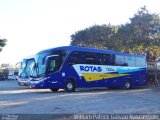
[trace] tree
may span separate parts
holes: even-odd
[[[1,69],[0,67],[0,74],[4,74],[7,79],[8,73],[9,75],[9,70],[7,69]]]
[[[147,55],[147,59],[150,60],[154,60],[160,56],[160,15],[158,14],[149,13],[145,6],[139,9],[135,15],[131,18],[130,19],[130,23],[122,24],[124,25],[115,26],[110,24],[106,25],[95,25],[90,27],[83,30],[81,30],[72,35],[71,36],[71,45],[82,46],[86,47],[103,48],[119,51],[124,52],[136,54],[140,54]]]
[[[139,10],[137,14],[135,14],[133,18],[130,18],[131,22],[130,24],[134,31],[133,32],[134,39],[134,43],[143,43],[143,44],[148,46],[151,45],[160,45],[160,16],[156,14],[153,14],[149,13],[145,6],[143,7]]]
[[[6,44],[7,40],[8,39],[0,38],[0,51],[2,51],[2,49]]]
[[[116,27],[115,26],[111,26],[110,24],[107,25],[94,25],[90,27],[83,30],[81,30],[77,32],[76,33],[71,35],[71,40],[72,40],[70,44],[74,46],[93,47],[94,48],[110,48],[111,46],[111,44],[107,44],[111,42],[110,39],[116,31]]]
[[[145,6],[144,6],[135,14],[133,18],[130,18],[131,21],[130,26],[132,30],[132,34],[130,34],[130,38],[131,42],[129,42],[128,46],[131,49],[132,53],[141,54],[148,53],[147,59],[150,60],[156,60],[156,58],[158,58],[160,51],[160,15],[156,14],[152,14],[147,10]],[[126,40],[127,42],[130,40]]]
[[[3,65],[2,63],[0,67],[3,69],[13,69],[13,66],[11,64],[7,63],[3,63]]]
[[[117,29],[118,27],[116,34],[115,34],[111,37],[111,41],[114,43],[113,47],[114,47],[113,49],[118,51],[125,52],[129,52],[129,50],[131,47],[132,42],[133,42],[132,38],[133,34],[132,36],[133,32],[133,29],[130,24],[126,23],[128,24],[118,26]]]

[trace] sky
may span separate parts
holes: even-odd
[[[0,65],[4,63],[8,63],[14,65],[19,62],[24,58],[28,56],[36,54],[37,52],[45,49],[52,48],[60,46],[66,46],[70,45],[71,38],[69,37],[77,31],[81,30],[96,24],[98,25],[107,24],[117,25],[124,24],[129,22],[129,18],[133,17],[134,15],[141,7],[146,6],[150,13],[160,13],[159,4],[160,6],[160,0],[0,0],[0,38],[5,38],[8,40],[6,45],[0,53]]]

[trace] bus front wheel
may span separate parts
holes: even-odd
[[[75,90],[75,85],[73,80],[68,80],[65,85],[65,91],[70,92],[74,92]]]

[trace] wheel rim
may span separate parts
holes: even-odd
[[[125,85],[127,89],[130,88],[130,83],[128,82],[127,81]]]
[[[73,87],[72,83],[68,83],[67,85],[67,89],[70,90],[74,89],[73,88]]]

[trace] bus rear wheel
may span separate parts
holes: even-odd
[[[53,92],[56,92],[60,89],[56,88],[51,88],[49,89]]]
[[[75,90],[75,85],[73,80],[68,80],[65,85],[65,91],[70,92],[74,92]]]
[[[126,80],[124,86],[125,89],[130,89],[131,88],[131,84],[130,80]]]

